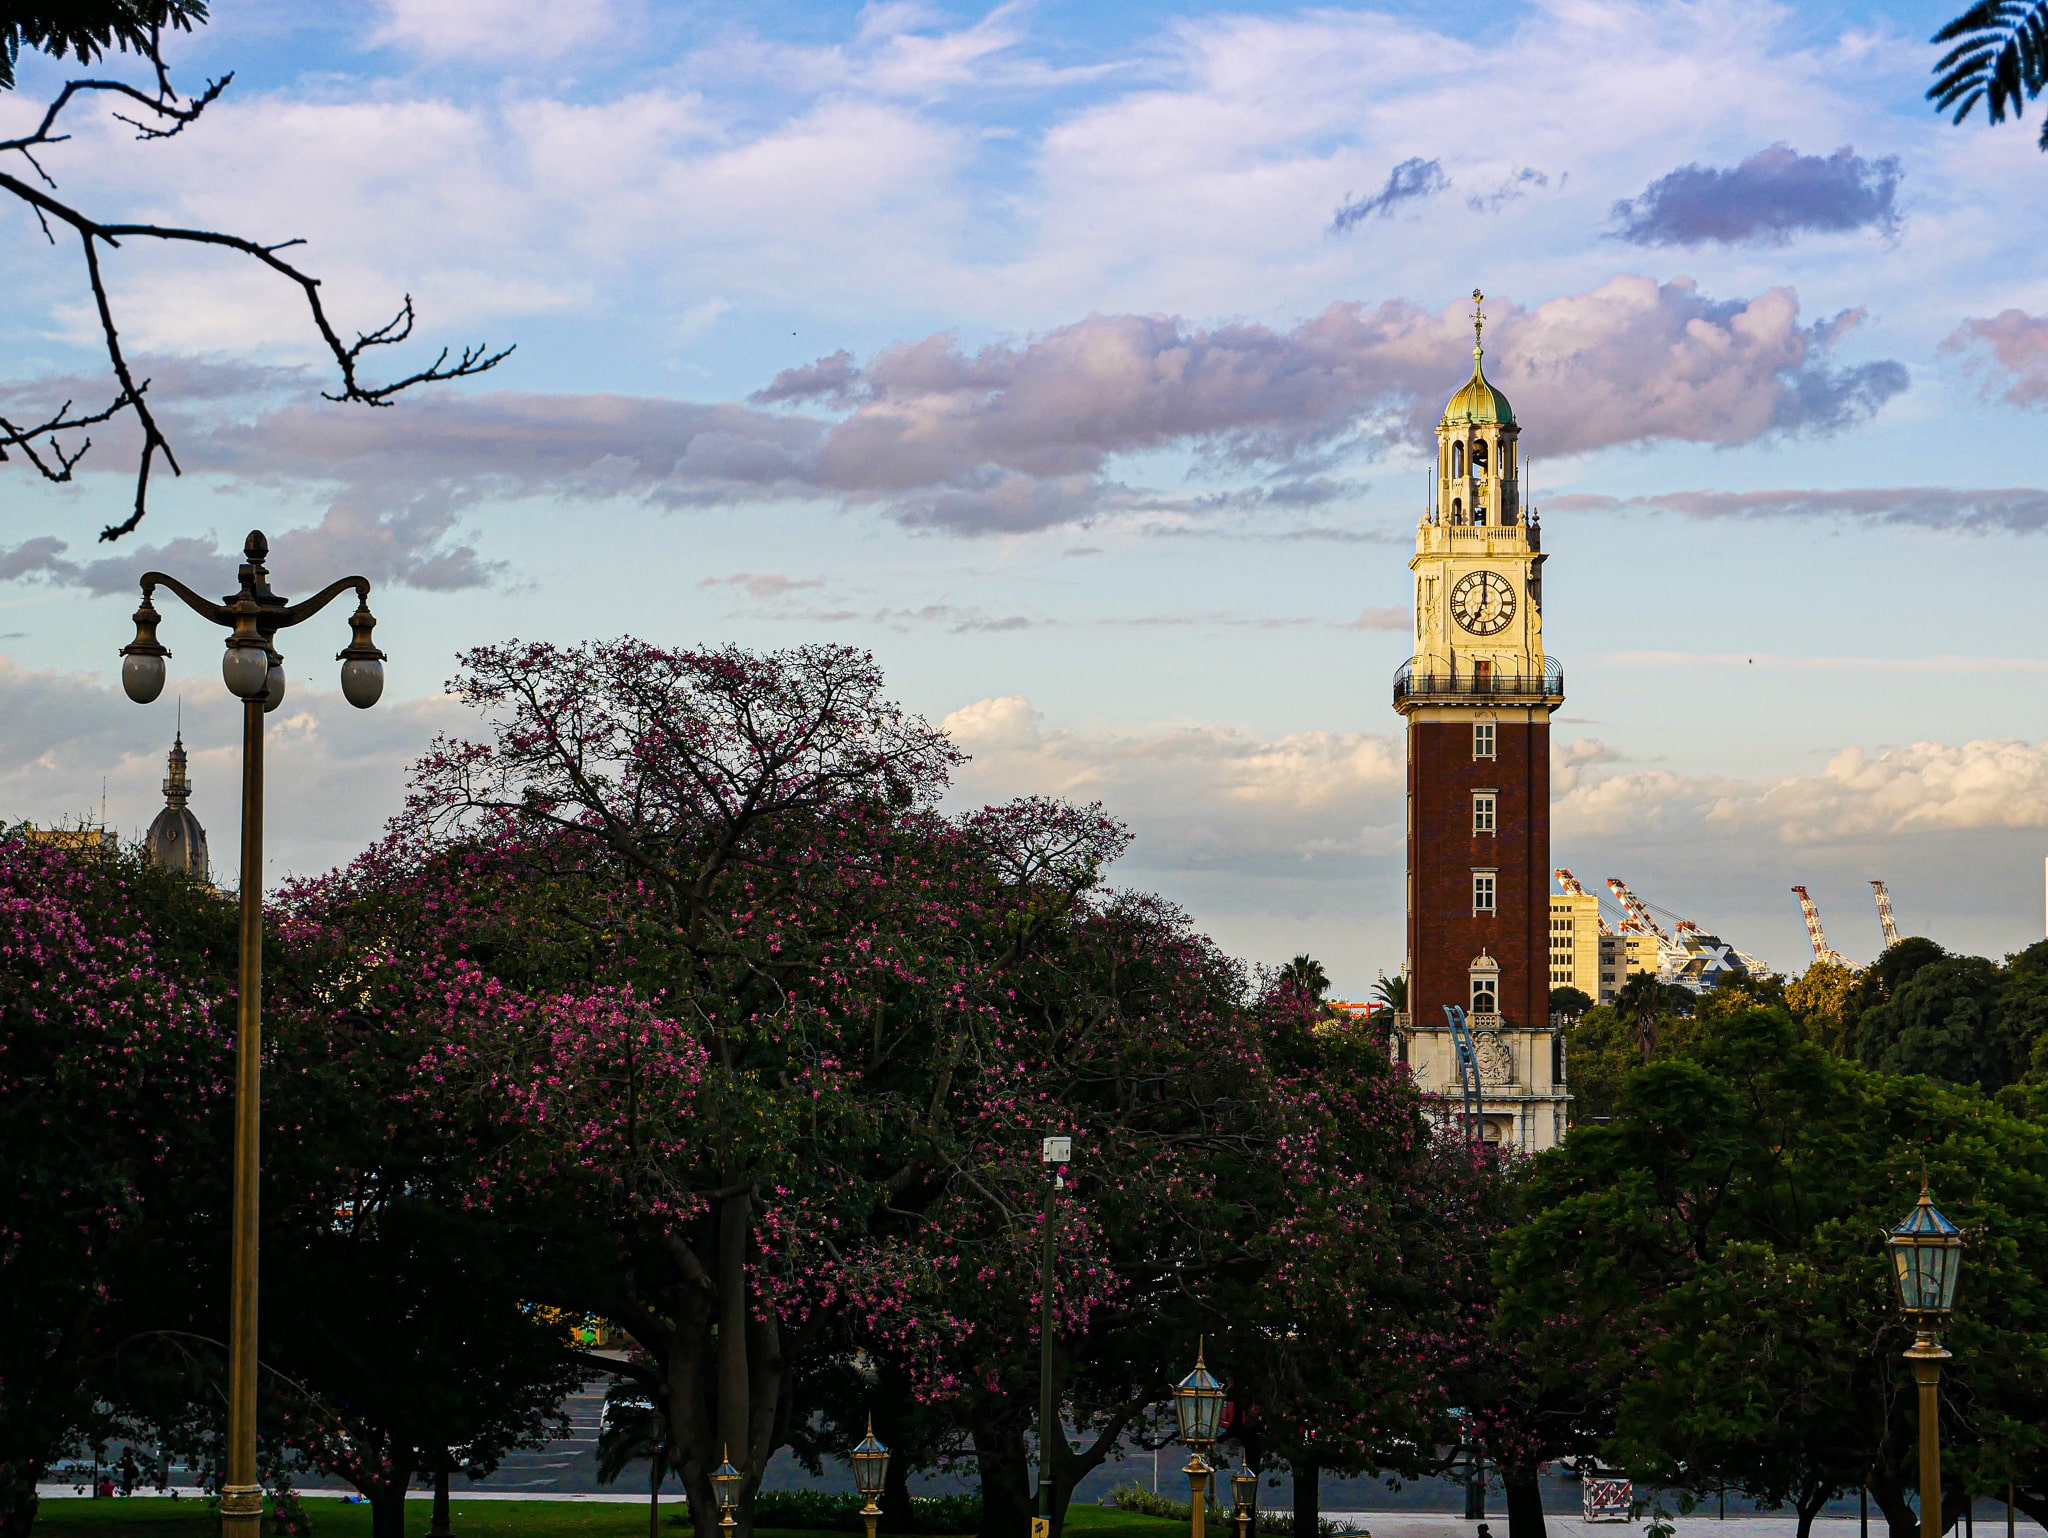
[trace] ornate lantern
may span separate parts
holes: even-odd
[[[869,1533],[873,1532],[876,1518],[880,1515],[877,1500],[885,1488],[889,1451],[874,1434],[870,1415],[866,1436],[851,1452],[857,1488],[865,1502],[863,1513]]]
[[[1224,1386],[1205,1368],[1203,1348],[1198,1345],[1198,1361],[1194,1370],[1175,1387],[1174,1400],[1181,1439],[1198,1452],[1213,1446],[1219,1435],[1221,1414],[1225,1398]]]
[[[1926,1335],[1938,1329],[1951,1315],[1963,1244],[1958,1229],[1935,1208],[1925,1185],[1913,1210],[1891,1233],[1887,1241],[1903,1310],[1916,1329]]]
[[[736,1526],[733,1511],[737,1504],[744,1477],[730,1462],[729,1447],[725,1449],[723,1463],[710,1474],[719,1511],[721,1528],[730,1529]]]

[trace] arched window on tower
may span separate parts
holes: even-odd
[[[1472,521],[1475,526],[1484,526],[1487,521],[1487,511],[1484,504],[1475,498]]]
[[[1451,510],[1451,522],[1455,525],[1462,525],[1464,521],[1462,499],[1454,497]]]
[[[1488,450],[1485,442],[1482,440],[1475,443],[1472,448],[1471,457],[1472,468],[1475,475],[1484,474],[1488,464]]]
[[[1453,443],[1451,450],[1451,474],[1453,478],[1463,477],[1464,473],[1464,447],[1462,443]]]

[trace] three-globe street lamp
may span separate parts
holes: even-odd
[[[1903,1310],[1916,1332],[1916,1342],[1902,1354],[1912,1365],[1918,1388],[1920,1431],[1920,1513],[1922,1538],[1940,1538],[1943,1531],[1938,1418],[1938,1387],[1942,1363],[1952,1355],[1940,1345],[1938,1331],[1951,1314],[1963,1243],[1958,1229],[1934,1207],[1923,1177],[1923,1188],[1915,1207],[1887,1239]]]
[[[1226,1395],[1223,1386],[1205,1367],[1203,1346],[1199,1343],[1197,1367],[1174,1388],[1174,1403],[1181,1439],[1191,1447],[1191,1458],[1184,1471],[1189,1476],[1191,1491],[1191,1538],[1204,1538],[1208,1476],[1213,1472],[1205,1456],[1218,1439],[1222,1407]]]
[[[733,1513],[739,1499],[739,1490],[745,1476],[730,1463],[728,1446],[724,1451],[722,1463],[710,1475],[714,1490],[715,1501],[720,1513],[720,1528],[730,1530],[737,1526]]]
[[[1258,1476],[1251,1468],[1248,1462],[1244,1462],[1232,1477],[1236,1538],[1252,1538],[1249,1530],[1253,1517]]]
[[[376,623],[367,605],[371,583],[361,575],[340,579],[295,606],[270,590],[265,562],[269,543],[259,530],[248,534],[236,592],[215,604],[164,572],[148,571],[141,578],[142,602],[135,614],[136,638],[120,651],[124,691],[137,703],[148,704],[163,692],[169,651],[158,641],[154,590],[166,587],[200,616],[229,629],[221,670],[228,690],[244,702],[237,1051],[227,1467],[220,1503],[223,1538],[259,1538],[263,1495],[256,1468],[258,1188],[260,1122],[263,762],[263,717],[285,697],[285,673],[273,640],[277,633],[310,618],[347,590],[358,595],[351,644],[340,653],[342,693],[353,706],[368,709],[382,695],[384,655],[370,639]]]
[[[857,1488],[864,1499],[862,1514],[867,1538],[875,1538],[878,1518],[881,1514],[877,1501],[885,1489],[889,1450],[874,1434],[870,1415],[866,1436],[851,1452]]]

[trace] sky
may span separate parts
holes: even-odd
[[[104,429],[69,486],[0,463],[0,818],[147,826],[179,708],[217,869],[234,863],[239,738],[205,624],[167,611],[172,686],[145,710],[117,688],[138,573],[154,565],[224,594],[245,531],[268,532],[275,586],[294,597],[350,571],[372,578],[390,687],[370,713],[342,703],[329,657],[348,640],[342,609],[289,637],[290,698],[271,721],[267,879],[343,862],[377,835],[430,737],[481,729],[444,691],[466,645],[634,634],[666,645],[847,643],[874,651],[896,695],[968,751],[953,806],[1036,792],[1104,802],[1137,836],[1111,879],[1163,893],[1250,963],[1314,953],[1349,997],[1401,966],[1403,746],[1389,682],[1408,652],[1412,544],[1435,417],[1469,370],[1471,290],[1486,292],[1488,374],[1514,402],[1546,545],[1546,642],[1565,668],[1568,701],[1553,724],[1553,858],[1593,886],[1606,876],[1795,973],[1811,957],[1791,884],[1820,902],[1831,944],[1860,962],[1881,946],[1868,880],[1886,879],[1904,929],[1995,956],[2041,937],[2048,834],[2048,482],[2041,451],[2048,386],[2048,169],[2033,123],[1949,126],[1924,101],[1943,4],[1543,3],[1346,5],[657,3],[653,0],[375,0],[308,7],[216,0],[212,25],[171,47],[179,81],[235,78],[189,133],[149,143],[95,106],[39,161],[64,195],[96,214],[287,239],[349,334],[382,325],[409,293],[419,322],[390,369],[420,368],[444,345],[516,346],[488,376],[400,396],[388,410],[336,404],[297,292],[239,257],[125,247],[107,258],[113,308],[180,457],[133,536],[97,543],[133,495],[134,441]],[[0,208],[0,417],[109,391],[76,249]],[[0,105],[0,136],[33,122],[65,71],[31,58]]]

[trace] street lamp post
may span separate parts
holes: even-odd
[[[157,639],[156,587],[166,587],[197,614],[230,630],[222,663],[224,684],[244,703],[236,1102],[233,1184],[227,1469],[219,1503],[223,1538],[260,1538],[262,1492],[256,1465],[256,1414],[262,935],[263,717],[285,697],[285,673],[273,640],[277,633],[310,618],[347,590],[358,594],[351,644],[340,653],[342,692],[351,704],[367,710],[382,694],[384,654],[370,640],[375,623],[367,604],[371,584],[361,575],[342,578],[296,606],[270,590],[266,565],[268,542],[259,530],[248,534],[236,592],[215,604],[163,572],[144,573],[134,641],[121,650],[123,687],[132,700],[147,705],[164,689],[168,651]]]
[[[864,1500],[862,1514],[867,1538],[876,1538],[877,1520],[881,1514],[876,1500],[886,1488],[886,1472],[890,1454],[885,1445],[875,1436],[870,1415],[866,1436],[851,1453],[857,1487]]]
[[[728,1530],[737,1527],[733,1513],[738,1500],[740,1486],[744,1477],[730,1462],[729,1447],[724,1450],[723,1460],[710,1476],[714,1489],[715,1502],[720,1512],[720,1528]]]
[[[1237,1538],[1252,1538],[1249,1530],[1253,1517],[1258,1477],[1247,1462],[1232,1477],[1234,1516]]]
[[[1213,1471],[1205,1456],[1217,1440],[1225,1394],[1222,1384],[1206,1369],[1203,1349],[1199,1344],[1197,1367],[1174,1388],[1175,1408],[1182,1440],[1191,1447],[1191,1459],[1185,1470],[1191,1486],[1191,1538],[1204,1538],[1206,1512],[1207,1480]]]
[[[1963,1244],[1958,1229],[1934,1207],[1923,1178],[1923,1188],[1915,1207],[1887,1239],[1904,1314],[1917,1333],[1915,1343],[1903,1353],[1912,1366],[1918,1389],[1920,1429],[1920,1470],[1921,1538],[1940,1538],[1943,1533],[1938,1412],[1938,1387],[1942,1363],[1952,1355],[1940,1344],[1938,1331],[1951,1315]]]
[[[1054,1314],[1052,1283],[1057,1195],[1064,1187],[1064,1169],[1071,1160],[1073,1140],[1068,1136],[1045,1136],[1042,1141],[1041,1159],[1054,1175],[1047,1192],[1043,1224],[1041,1263],[1041,1342],[1039,1431],[1040,1453],[1037,1512],[1032,1538],[1050,1538],[1054,1470],[1053,1437],[1064,1434],[1058,1424],[1053,1370]]]

